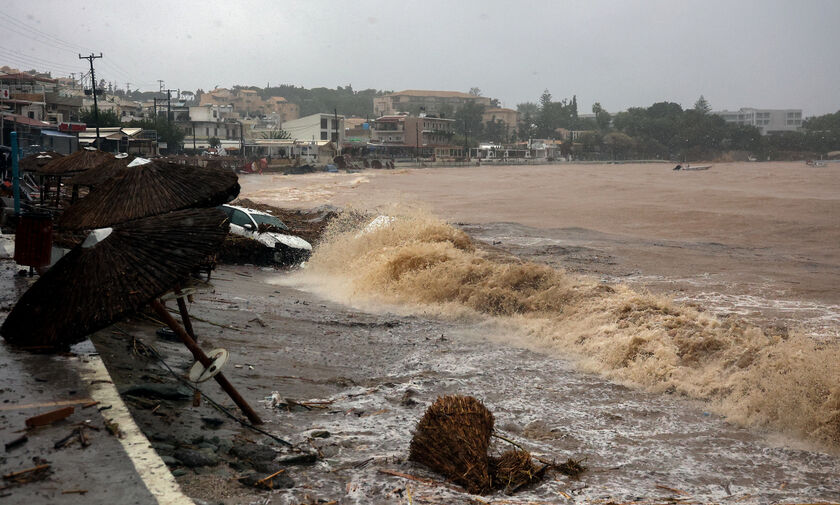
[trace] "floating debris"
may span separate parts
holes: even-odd
[[[492,480],[488,452],[494,421],[492,413],[477,399],[467,396],[445,396],[439,398],[428,408],[418,424],[410,445],[410,460],[420,463],[445,476],[453,482],[463,486],[471,493],[486,494],[492,490]]]

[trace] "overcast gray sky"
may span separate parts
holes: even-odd
[[[3,0],[1,24],[0,64],[53,70],[58,75],[84,71],[88,62],[77,59],[79,50],[102,52],[105,58],[96,61],[97,76],[152,91],[163,78],[167,87],[191,90],[236,85],[296,84],[307,87],[351,85],[355,88],[468,90],[474,86],[510,107],[525,101],[537,101],[545,88],[557,99],[577,95],[581,112],[588,112],[596,100],[612,112],[668,99],[690,107],[702,93],[715,109],[744,107],[803,108],[807,116],[840,110],[840,0],[534,1],[315,1],[74,1]]]

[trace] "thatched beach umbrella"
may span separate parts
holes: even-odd
[[[239,193],[238,177],[232,171],[222,168],[181,166],[169,163],[136,158],[133,162],[93,189],[88,196],[70,207],[59,219],[59,227],[66,229],[92,229],[186,208],[216,206],[234,199]]]
[[[112,154],[88,147],[80,150],[70,155],[54,159],[40,167],[35,167],[34,171],[40,178],[42,204],[49,199],[50,186],[55,185],[55,205],[60,206],[61,184],[62,178],[74,175],[96,167],[115,158]]]
[[[180,284],[201,261],[218,249],[228,232],[226,217],[219,209],[191,209],[138,220],[108,228],[94,230],[83,243],[72,250],[43,275],[21,298],[0,328],[0,334],[13,345],[32,348],[60,349],[81,341],[88,335],[119,320]]]
[[[122,154],[114,157],[114,158],[76,175],[71,178],[67,183],[76,186],[96,186],[104,182],[121,170],[125,169],[134,159],[135,157]]]
[[[84,148],[70,155],[58,158],[37,169],[36,174],[44,176],[66,176],[77,173],[82,172],[95,167],[100,164],[114,159],[114,155],[92,148]]]
[[[42,152],[39,152],[20,159],[19,166],[22,171],[36,171],[41,167],[54,160],[64,157],[64,155],[53,151],[46,151]]]

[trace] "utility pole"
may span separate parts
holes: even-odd
[[[465,142],[465,145],[467,153],[467,159],[469,162],[470,158],[470,152],[468,136],[469,132],[467,128],[467,122],[465,118],[464,121]]]
[[[175,91],[176,90],[166,89],[167,95],[167,118],[168,122],[171,122],[173,118],[172,119],[171,112],[171,91]]]
[[[98,105],[96,83],[93,60],[98,58],[102,58],[102,52],[97,57],[92,53],[88,56],[84,57],[80,54],[78,55],[79,59],[87,59],[90,65],[91,79],[92,86],[91,86],[94,99],[94,117],[96,125],[96,146],[98,150],[100,147],[100,135],[99,122]]]
[[[336,156],[340,156],[340,147],[339,126],[337,114],[337,108],[335,108],[334,111],[335,138],[335,142]]]
[[[130,92],[130,82],[126,82],[126,95],[127,97]]]
[[[163,93],[164,89],[164,80],[157,80],[157,81],[159,84],[159,92],[162,93]]]

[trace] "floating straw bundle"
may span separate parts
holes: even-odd
[[[482,403],[473,397],[461,396],[445,396],[437,399],[433,405],[429,407],[418,424],[410,445],[410,460],[420,463],[445,476],[452,481],[465,487],[470,493],[484,494],[492,490],[492,479],[487,455],[494,424],[493,415]]]

